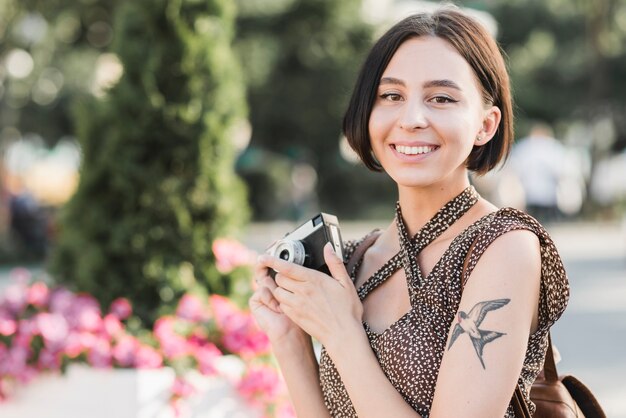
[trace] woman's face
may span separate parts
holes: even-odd
[[[384,169],[400,186],[413,187],[425,187],[445,184],[449,181],[467,181],[465,162],[474,145],[483,145],[494,135],[501,117],[498,107],[489,107],[484,104],[478,82],[469,64],[448,42],[440,38],[427,36],[407,40],[398,49],[390,61],[381,78],[377,97],[369,119],[369,131],[372,150]],[[481,142],[476,139],[482,136]]]

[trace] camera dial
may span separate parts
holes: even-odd
[[[286,261],[296,264],[300,265],[304,265],[306,257],[306,252],[304,246],[301,241],[287,240],[281,240],[274,248],[274,255]]]

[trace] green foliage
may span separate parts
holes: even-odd
[[[243,186],[233,173],[234,150],[230,142],[233,127],[245,116],[244,91],[239,67],[231,51],[234,28],[235,9],[229,0],[144,0],[123,3],[116,12],[114,50],[124,67],[122,79],[100,100],[84,99],[75,108],[78,133],[83,151],[83,163],[78,191],[63,211],[59,239],[49,267],[57,280],[95,295],[105,307],[116,297],[125,296],[132,300],[137,314],[149,324],[164,304],[171,306],[183,292],[205,286],[209,292],[229,294],[235,285],[232,278],[217,272],[211,246],[215,238],[233,233],[247,217]]]
[[[509,56],[511,76],[523,134],[528,120],[543,120],[562,128],[578,123],[591,126],[608,118],[616,131],[612,138],[595,138],[591,133],[587,140],[592,149],[599,143],[609,142],[614,151],[626,148],[626,100],[626,81],[622,75],[626,64],[626,3],[618,0],[557,0],[501,1],[487,2],[487,10],[492,13],[498,22],[499,30],[498,38]],[[565,129],[561,129],[560,135],[564,134]]]
[[[282,168],[286,165],[309,164],[316,170],[318,180],[315,192],[319,195],[321,207],[326,211],[352,217],[362,216],[361,207],[354,204],[364,194],[364,190],[346,186],[356,178],[368,178],[370,194],[365,193],[371,205],[374,196],[394,195],[395,189],[389,188],[383,175],[369,175],[364,168],[351,166],[339,156],[339,143],[341,132],[341,121],[361,63],[372,42],[372,28],[361,20],[361,2],[357,0],[287,0],[247,1],[243,0],[238,25],[237,48],[243,62],[249,86],[248,95],[253,131],[252,146],[269,152],[260,157],[257,151],[243,156],[237,168],[250,186],[252,206],[258,219],[309,216],[313,213],[301,213],[288,206],[292,176]],[[276,190],[286,190],[278,200],[269,197],[276,194]]]

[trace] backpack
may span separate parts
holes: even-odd
[[[592,392],[578,379],[570,375],[558,376],[555,363],[551,338],[548,333],[548,347],[544,363],[543,374],[540,374],[533,384],[530,391],[530,399],[537,406],[534,415],[531,414],[519,386],[516,386],[512,402],[516,418],[606,418],[605,414]]]

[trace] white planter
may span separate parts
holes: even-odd
[[[41,375],[27,385],[17,389],[13,397],[0,405],[0,417],[5,418],[173,418],[174,414],[168,402],[175,376],[172,369],[166,368],[151,370],[125,369],[104,370],[91,368],[83,365],[71,365],[65,375]],[[215,377],[204,377],[193,373],[189,378],[198,392],[187,400],[191,418],[257,418],[256,414],[249,410],[226,380]]]

